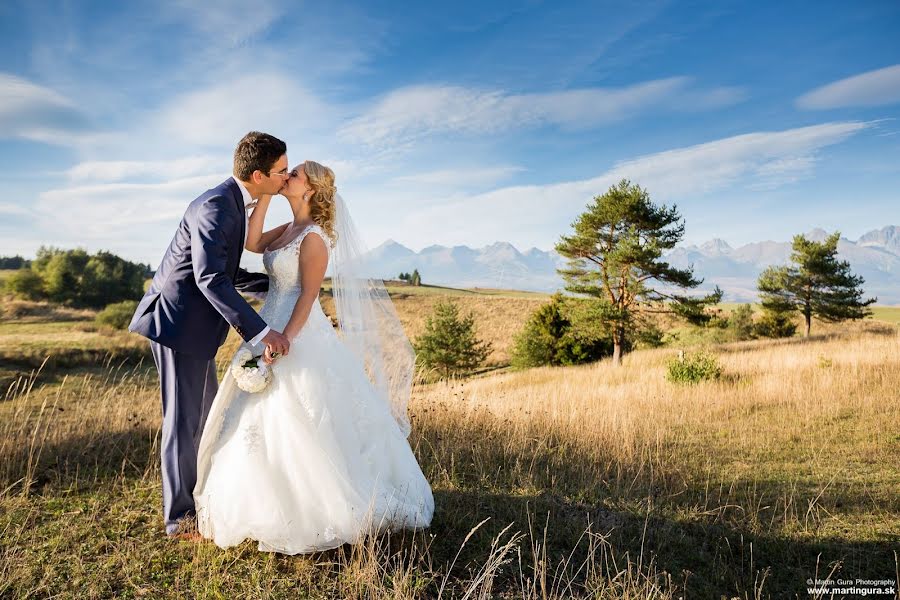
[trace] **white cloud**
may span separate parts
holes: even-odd
[[[33,211],[24,205],[11,203],[0,203],[0,215],[11,216],[32,216]]]
[[[56,91],[11,74],[0,73],[0,137],[15,137],[42,141],[63,142],[69,134],[82,128],[84,122],[80,112],[72,101]]]
[[[212,172],[216,170],[227,170],[228,164],[228,158],[223,156],[191,156],[171,160],[133,161],[89,161],[78,163],[65,172],[69,179],[76,182],[113,182],[145,177],[179,179],[191,176]]]
[[[503,187],[484,193],[473,193],[464,173],[488,186],[518,172],[518,167],[507,165],[468,170],[433,170],[378,182],[369,175],[340,186],[369,245],[375,245],[388,236],[412,247],[421,247],[434,243],[482,246],[498,240],[510,241],[519,247],[550,247],[591,198],[625,176],[647,188],[656,202],[677,202],[691,226],[714,218],[725,207],[731,218],[748,208],[726,203],[737,194],[761,188],[770,189],[812,175],[819,152],[873,125],[865,122],[840,122],[773,132],[758,132],[643,156],[618,163],[592,178],[545,184]],[[132,259],[153,263],[157,261],[189,201],[227,176],[228,164],[200,173],[200,165],[210,157],[200,155],[178,163],[129,161],[85,163],[71,172],[73,182],[106,182],[65,186],[42,193],[27,209],[43,238],[57,245],[112,249]],[[187,176],[162,183],[131,183],[118,180],[122,177],[132,177],[139,171],[150,177],[166,178],[174,171],[179,169]],[[280,203],[273,207],[270,223],[278,223],[290,216],[287,208]],[[339,175],[354,165],[348,161]]]
[[[402,185],[415,185],[463,188],[496,184],[524,171],[524,168],[516,166],[499,166],[495,167],[475,168],[458,167],[460,168],[437,170],[393,178],[393,182]]]
[[[136,243],[155,236],[159,227],[166,229],[170,235],[189,202],[205,190],[223,181],[228,175],[227,171],[220,174],[210,174],[156,183],[112,183],[77,186],[48,190],[39,195],[32,209],[42,228],[57,243],[66,245],[101,244],[108,248],[133,248]]]
[[[231,147],[249,130],[262,130],[285,139],[283,131],[317,130],[332,117],[333,110],[290,77],[274,72],[268,72],[226,79],[224,83],[208,87],[176,98],[165,106],[155,124],[159,131],[169,139],[189,145]]]
[[[371,109],[345,126],[340,133],[344,138],[374,145],[407,143],[419,138],[443,133],[487,134],[513,129],[551,124],[568,128],[585,128],[629,117],[646,110],[702,110],[735,103],[743,99],[743,92],[736,88],[717,88],[709,90],[690,89],[691,78],[675,77],[641,83],[621,88],[594,88],[542,93],[516,94],[451,86],[424,85],[401,88],[386,95]]]
[[[174,0],[166,6],[166,11],[170,13],[173,19],[180,23],[188,23],[194,29],[207,35],[212,39],[226,39],[231,46],[237,46],[261,34],[285,13],[288,7],[282,2],[267,0],[257,0],[251,5],[241,0],[217,0],[214,6],[198,0]]]
[[[836,81],[818,88],[807,93],[797,99],[796,103],[798,107],[806,109],[826,109],[850,107],[864,107],[881,106],[900,103],[900,64],[898,64]]]
[[[866,122],[836,122],[775,132],[757,132],[648,155],[621,162],[594,178],[543,185],[513,186],[475,195],[457,193],[443,195],[422,193],[405,211],[395,228],[407,234],[401,241],[414,247],[426,245],[435,238],[446,244],[484,245],[497,240],[510,241],[520,247],[549,247],[559,233],[565,231],[594,195],[601,194],[624,177],[647,188],[655,202],[678,203],[686,217],[708,217],[711,210],[718,210],[728,197],[710,200],[710,194],[724,190],[732,192],[775,188],[812,175],[819,150],[839,142],[873,125]]]

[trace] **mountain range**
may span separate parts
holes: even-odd
[[[506,241],[479,248],[433,245],[416,252],[392,240],[388,240],[368,253],[367,257],[370,274],[385,279],[396,279],[400,273],[418,270],[424,283],[468,288],[481,287],[551,292],[563,288],[563,282],[556,270],[566,265],[565,259],[556,252],[532,248],[522,252]],[[766,266],[787,264],[791,253],[791,242],[761,241],[734,248],[724,240],[716,238],[699,245],[678,246],[664,256],[674,266],[681,268],[693,266],[695,275],[705,280],[699,289],[710,290],[716,285],[723,289],[725,301],[756,301],[756,279]],[[900,226],[887,226],[869,232],[854,241],[841,237],[838,246],[839,257],[850,262],[853,272],[865,278],[864,288],[867,296],[876,296],[880,305],[900,304]],[[824,230],[814,229],[806,234],[807,238],[820,241],[828,235]]]

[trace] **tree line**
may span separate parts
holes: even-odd
[[[411,274],[407,272],[402,272],[398,275],[398,279],[406,282],[411,285],[416,286],[421,286],[421,277],[417,269],[415,269]]]
[[[149,265],[129,261],[104,250],[91,255],[83,249],[63,249],[42,246],[37,252],[35,259],[24,265],[5,280],[5,291],[23,299],[34,300],[46,300],[77,307],[98,308],[121,301],[139,299],[143,293],[145,280],[153,273]]]
[[[5,270],[14,270],[30,266],[30,261],[18,255],[10,257],[0,257],[0,269]]]
[[[709,309],[721,301],[723,293],[717,286],[710,294],[689,294],[704,281],[694,276],[693,268],[677,269],[664,260],[664,254],[682,241],[686,226],[676,207],[653,204],[646,190],[624,178],[602,195],[596,196],[556,245],[557,252],[567,259],[567,266],[559,271],[571,296],[558,293],[532,314],[515,340],[511,366],[522,368],[546,365],[556,366],[580,364],[611,356],[614,364],[620,365],[624,354],[636,347],[662,345],[664,333],[658,327],[658,314],[721,332],[721,341],[794,336],[797,317],[802,315],[806,336],[810,335],[813,317],[829,323],[869,317],[875,298],[864,298],[862,277],[852,274],[849,263],[837,258],[838,231],[819,243],[800,235],[794,236],[790,264],[766,268],[757,279],[763,315],[755,323],[751,305],[743,305],[726,317]],[[473,315],[461,316],[452,302],[439,303],[415,344],[420,364],[445,376],[470,372],[483,363],[491,348],[477,338]]]

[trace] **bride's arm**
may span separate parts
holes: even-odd
[[[266,232],[262,231],[266,213],[272,196],[264,194],[260,196],[257,205],[253,210],[249,220],[245,249],[252,252],[258,253],[262,253],[270,243],[276,239],[284,232],[288,225],[286,223]]]
[[[320,290],[328,264],[328,254],[324,241],[318,234],[311,232],[303,240],[300,245],[299,259],[300,265],[301,293],[296,303],[291,316],[282,333],[290,340],[293,340],[299,333],[307,320],[314,302]]]

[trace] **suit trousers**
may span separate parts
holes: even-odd
[[[161,466],[163,497],[163,513],[167,535],[176,534],[179,519],[196,515],[193,493],[197,477],[197,454],[204,425],[218,388],[214,359],[204,359],[188,355],[151,341],[151,350],[159,373],[162,405]]]

